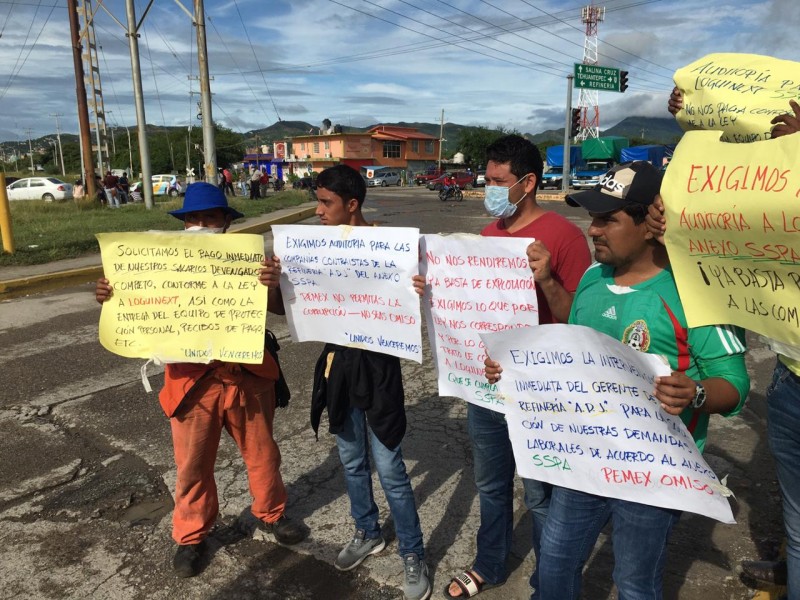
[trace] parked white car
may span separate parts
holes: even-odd
[[[18,180],[7,186],[7,195],[9,200],[36,200],[40,199],[48,202],[68,200],[73,198],[73,186],[56,178],[50,177],[31,177]]]

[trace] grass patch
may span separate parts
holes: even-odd
[[[182,223],[167,212],[182,207],[182,197],[168,201],[157,201],[152,210],[147,210],[143,204],[124,205],[119,209],[110,209],[93,203],[26,201],[11,202],[12,227],[16,249],[14,254],[0,253],[0,267],[40,264],[100,252],[95,233],[159,230],[182,230]],[[248,218],[299,205],[310,200],[308,192],[297,190],[285,190],[257,200],[236,197],[229,200],[229,204]]]

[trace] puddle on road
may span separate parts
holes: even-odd
[[[161,500],[141,503],[130,507],[123,513],[119,519],[121,523],[131,526],[146,525],[155,525],[166,515],[173,509],[173,501],[169,496]]]

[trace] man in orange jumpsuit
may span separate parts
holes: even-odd
[[[264,361],[258,365],[213,361],[209,364],[179,363],[166,365],[164,387],[158,395],[162,408],[170,420],[177,473],[173,519],[173,538],[178,546],[172,565],[178,577],[190,577],[198,574],[205,541],[218,516],[218,500],[214,474],[214,467],[222,429],[226,430],[238,446],[247,469],[252,502],[251,511],[263,529],[272,533],[277,541],[284,544],[298,543],[306,537],[305,529],[284,515],[287,493],[279,471],[281,455],[273,436],[273,420],[277,402],[275,384],[279,377],[279,367],[269,352],[264,351]],[[244,216],[229,206],[222,190],[212,184],[201,182],[188,186],[182,208],[169,213],[185,222],[185,230],[224,234],[232,220]],[[101,278],[96,283],[96,299],[101,304],[110,299],[113,291],[107,279]],[[272,289],[278,289],[279,279],[266,269],[262,269],[258,280]],[[269,294],[268,310],[280,314],[284,312],[279,294]]]

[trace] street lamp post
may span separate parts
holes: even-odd
[[[129,154],[129,175],[131,179],[134,178],[132,163],[132,152],[130,132],[128,126],[125,126],[126,131],[128,140]]]
[[[47,142],[51,145],[53,156],[53,161],[56,168],[60,167],[59,166],[58,156],[57,149],[57,145],[56,141],[50,138],[47,138]]]

